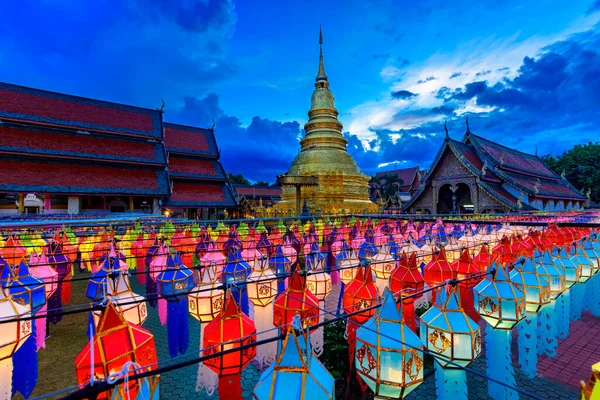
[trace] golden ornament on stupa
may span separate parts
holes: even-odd
[[[318,72],[314,91],[311,98],[311,107],[308,113],[309,119],[304,126],[306,133],[300,144],[302,149],[292,163],[287,173],[279,177],[279,181],[282,185],[282,201],[275,206],[281,212],[293,208],[299,213],[299,205],[306,201],[311,214],[355,213],[376,212],[378,207],[370,201],[368,187],[369,177],[360,173],[355,161],[347,151],[347,141],[342,132],[343,127],[338,118],[338,111],[335,107],[334,100],[324,68],[322,48],[322,36],[320,32],[319,43],[321,48]]]

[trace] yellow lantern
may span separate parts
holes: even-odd
[[[371,263],[372,269],[376,276],[376,285],[381,293],[388,285],[388,281],[390,276],[392,272],[395,268],[395,259],[390,253],[390,248],[387,243],[382,245],[379,252],[373,257]]]
[[[339,262],[340,274],[340,278],[344,285],[348,285],[355,277],[358,269],[360,265],[360,261],[357,256],[353,249],[348,249],[348,257]]]

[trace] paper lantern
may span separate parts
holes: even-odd
[[[283,293],[286,289],[285,278],[291,275],[291,268],[292,264],[289,258],[285,256],[281,246],[277,246],[276,251],[269,260],[270,267],[276,275],[278,280],[278,292]]]
[[[525,294],[519,286],[515,286],[508,276],[504,268],[494,265],[496,271],[495,276],[488,276],[473,289],[474,293],[474,301],[476,309],[485,321],[495,329],[510,330],[525,317],[526,302],[525,298]]]
[[[392,399],[401,398],[407,395],[423,381],[423,346],[416,334],[406,327],[403,321],[401,312],[397,309],[393,296],[389,289],[385,289],[381,306],[377,311],[374,316],[356,330],[356,353],[355,357],[356,369],[359,376],[373,391],[376,399]]]
[[[0,255],[10,267],[13,267],[20,264],[21,262],[26,260],[27,255],[27,251],[20,245],[16,236],[14,238],[11,234],[6,242],[4,246],[0,247]]]
[[[122,314],[124,319],[129,323],[141,326],[147,318],[147,307],[144,297],[133,292],[130,285],[130,276],[128,272],[118,269],[116,270],[112,269],[111,276],[107,281],[107,289],[106,298],[110,300],[118,311]],[[96,327],[100,319],[102,313],[99,309],[93,312],[94,318],[94,322]]]
[[[390,249],[388,244],[383,244],[375,256],[371,259],[371,265],[372,269],[376,276],[376,284],[381,294],[388,285],[388,280],[392,272],[395,267],[395,259],[390,253]]]
[[[433,255],[431,261],[425,265],[423,275],[424,279],[428,286],[432,288],[441,284],[449,280],[456,279],[457,272],[447,260],[444,248],[441,248],[438,253]],[[435,302],[436,291],[432,293],[433,302]]]
[[[486,244],[482,244],[479,249],[479,252],[472,258],[473,262],[477,263],[481,272],[487,272],[489,268],[493,262],[493,257],[489,250],[489,246]]]
[[[373,257],[378,253],[378,249],[374,242],[374,233],[372,229],[368,229],[365,233],[365,242],[361,243],[358,251],[358,257],[362,264],[370,263]]]
[[[203,355],[207,356],[227,350],[231,350],[256,343],[256,329],[253,321],[247,315],[243,314],[229,291],[226,297],[224,306],[220,314],[211,322],[205,328],[203,343]],[[205,365],[216,373],[220,377],[218,390],[220,398],[229,399],[241,398],[241,375],[243,370],[252,360],[256,354],[256,346],[251,346],[243,349],[212,357],[204,361]]]
[[[465,312],[459,305],[457,294],[458,290],[451,287],[447,294],[442,295],[439,302],[422,315],[420,319],[420,332],[421,340],[429,351],[439,354],[445,358],[436,358],[436,361],[446,368],[457,368],[456,364],[465,367],[472,363],[480,354],[482,340],[479,326]],[[442,293],[447,289],[441,288]],[[451,365],[448,360],[455,363]]]
[[[474,308],[472,288],[483,279],[479,265],[479,264],[473,261],[470,254],[469,249],[465,248],[459,258],[452,263],[452,269],[456,271],[459,282],[458,285],[460,293],[460,303],[461,307],[475,322],[479,322],[479,315]]]
[[[528,257],[522,265],[517,267],[510,273],[510,281],[525,293],[526,311],[532,313],[537,313],[544,305],[549,304],[551,300],[550,293],[550,285],[547,278],[544,274],[539,274],[539,272]]]
[[[405,253],[397,265],[389,279],[389,286],[392,292],[398,299],[402,299],[401,303],[403,319],[410,329],[416,332],[416,318],[414,308],[414,303],[418,298],[422,297],[422,291],[424,288],[424,280],[420,270],[417,265],[416,257],[416,253],[412,252],[408,260]]]
[[[369,265],[364,269],[360,267],[355,277],[345,288],[343,299],[343,303],[344,311],[348,314],[362,310],[366,311],[349,316],[350,319],[361,324],[365,322],[374,315],[375,310],[371,308],[377,304],[379,299],[379,293],[373,281],[373,275]]]
[[[92,300],[98,302],[104,299],[108,292],[108,280],[112,272],[112,270],[109,259],[105,259],[102,263],[100,268],[93,272],[88,282],[86,292],[86,296]]]
[[[556,258],[553,260],[556,265],[560,265],[565,271],[565,275],[566,287],[570,288],[574,285],[580,281],[581,274],[582,268],[581,264],[574,262],[567,252],[566,248],[562,247]]]
[[[75,360],[75,366],[78,384],[87,386],[93,374],[95,381],[107,378],[110,374],[122,371],[126,363],[135,362],[141,366],[141,370],[134,371],[138,373],[156,370],[158,361],[154,336],[147,330],[137,325],[128,323],[117,310],[111,302],[101,315],[96,331],[91,340],[78,355]],[[117,395],[127,399],[125,393],[127,389],[130,396],[134,398],[139,390],[138,380],[128,380],[128,389],[121,385],[98,394],[98,399],[109,399]],[[159,375],[150,377],[153,398],[153,393],[158,391]],[[133,371],[128,375],[134,375]]]
[[[21,318],[30,317],[30,307],[15,301],[11,296],[6,294],[5,289],[0,286],[0,318],[12,321],[2,324],[0,331],[0,368],[2,372],[0,375],[0,393],[8,394],[5,397],[10,399],[12,391],[13,354],[22,346],[32,333],[32,320],[21,320]]]
[[[29,306],[33,314],[39,311],[46,303],[46,295],[43,281],[31,275],[25,262],[21,261],[14,274],[10,274],[8,281],[4,281],[9,295],[19,304],[25,304]],[[10,269],[5,265],[5,271],[10,271]]]
[[[297,271],[291,275],[289,287],[284,292],[279,294],[274,302],[273,323],[276,327],[281,327],[292,322],[293,317],[298,314],[302,322],[304,328],[314,325],[318,323],[319,315],[319,302],[315,295],[307,289],[305,278]]]
[[[44,286],[47,299],[56,291],[58,284],[58,280],[56,271],[49,266],[47,258],[44,251],[41,256],[37,257],[37,253],[32,253],[30,257],[30,268],[29,270],[32,276],[42,280],[44,282]]]
[[[283,342],[282,348],[276,362],[262,373],[256,386],[253,391],[253,397],[257,400],[285,400],[289,399],[308,400],[323,400],[335,398],[335,380],[317,358],[313,356],[310,347],[310,340],[300,333],[296,333],[291,325],[287,330],[287,335]]]
[[[573,262],[581,267],[581,272],[579,282],[586,282],[590,279],[593,274],[593,265],[592,263],[584,252],[582,247],[583,246],[579,245],[572,255],[571,258]]]
[[[346,246],[346,249],[341,251],[337,256],[339,257],[343,255],[346,257],[337,258],[336,256],[336,260],[339,270],[340,268],[340,278],[344,285],[349,284],[354,278],[360,266],[360,261],[354,251],[344,242],[343,246]]]
[[[551,299],[555,300],[559,295],[563,293],[566,287],[566,283],[565,270],[561,264],[555,265],[549,252],[544,252],[542,258],[542,263],[537,265],[537,272],[548,280],[550,288],[550,293]]]

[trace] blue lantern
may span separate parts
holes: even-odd
[[[31,275],[26,264],[22,261],[15,272],[15,274],[9,282],[7,286],[8,292],[13,298],[13,299],[21,304],[26,304],[31,306],[32,315],[34,314],[42,308],[46,303],[45,288],[42,280]]]
[[[274,271],[277,277],[278,283],[277,285],[278,293],[283,293],[286,288],[285,281],[285,277],[290,276],[291,270],[291,264],[290,260],[284,253],[281,246],[277,246],[276,250],[272,257],[270,258],[269,263],[270,268]]]
[[[102,264],[100,269],[93,273],[90,278],[88,284],[86,291],[86,296],[94,301],[100,301],[104,299],[106,294],[108,291],[108,279],[111,272],[110,259],[105,259]]]
[[[229,287],[236,301],[244,313],[247,315],[249,314],[249,305],[248,294],[246,288],[246,282],[249,276],[252,272],[252,268],[243,258],[238,248],[234,247],[229,250],[228,261],[223,270],[222,276],[222,281],[225,286]]]

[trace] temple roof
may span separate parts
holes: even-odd
[[[209,159],[201,159],[182,156],[175,154],[171,154],[169,157],[168,167],[169,165],[169,175],[173,178],[180,178],[195,179],[210,180],[227,181],[227,178],[221,165],[217,160]]]
[[[213,129],[209,129],[193,127],[169,123],[165,123],[165,144],[166,148],[169,152],[174,153],[193,155],[197,155],[214,158],[219,158],[220,155],[217,147]]]
[[[164,148],[161,142],[151,142],[116,136],[78,133],[74,131],[61,129],[45,126],[6,123],[0,124],[0,154],[26,154],[30,156],[49,158],[64,158],[98,160],[113,162],[149,164],[166,166],[166,161]]]
[[[166,200],[165,205],[173,207],[228,207],[235,206],[236,203],[232,193],[225,183],[216,183],[175,181],[173,184],[173,190],[171,196]]]
[[[377,172],[376,176],[381,178],[388,174],[392,174],[397,176],[404,182],[400,187],[400,191],[404,193],[409,193],[414,194],[421,184],[421,177],[425,175],[425,171],[419,169],[419,167],[408,167],[410,168],[396,169],[394,170]]]
[[[276,199],[281,198],[282,188],[279,186],[258,186],[238,184],[234,184],[233,186],[237,194],[245,196],[247,198],[251,198],[255,196],[265,198],[274,198]]]
[[[26,122],[33,124],[46,125],[71,129],[87,130],[157,139],[162,139],[162,113],[158,110],[153,110],[62,94],[0,82],[0,120],[6,120]]]
[[[0,192],[50,193],[55,194],[119,194],[142,195],[155,195],[160,196],[169,194],[169,189],[167,172],[163,169],[122,166],[100,166],[96,164],[74,164],[64,160],[49,161],[14,159],[2,158],[0,162]]]

